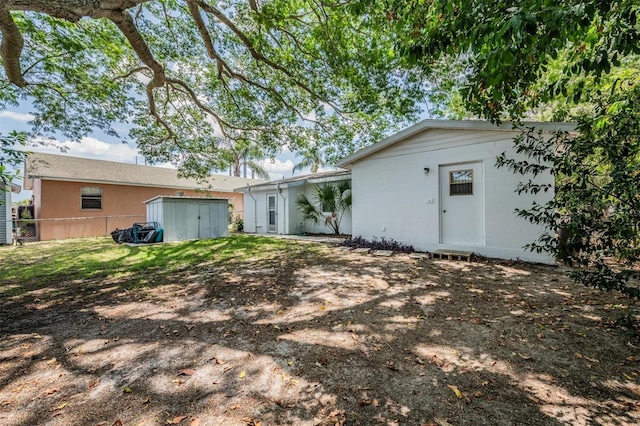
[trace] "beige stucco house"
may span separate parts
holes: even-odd
[[[259,180],[213,174],[207,182],[201,183],[194,179],[180,178],[175,169],[82,158],[63,155],[31,153],[25,163],[24,188],[33,191],[33,200],[39,240],[108,235],[113,229],[131,227],[132,223],[146,221],[146,206],[143,202],[159,195],[176,196],[227,198],[237,215],[243,216],[243,194],[234,193],[232,189],[259,182]]]

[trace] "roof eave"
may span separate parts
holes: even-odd
[[[545,122],[524,122],[520,127],[511,122],[504,122],[499,125],[483,120],[424,120],[416,124],[387,137],[378,142],[361,149],[338,161],[336,166],[351,170],[353,164],[363,159],[392,145],[426,130],[440,129],[459,130],[486,130],[510,132],[519,129],[534,127],[548,132],[557,131],[561,131],[574,132],[576,127],[575,123]]]

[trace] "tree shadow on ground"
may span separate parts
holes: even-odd
[[[182,416],[201,419],[201,424],[332,424],[426,424],[440,418],[454,424],[530,425],[637,424],[640,420],[637,342],[609,326],[626,300],[614,294],[600,294],[569,282],[555,267],[492,262],[480,264],[412,260],[405,256],[381,258],[335,251],[334,247],[287,241],[268,246],[248,237],[222,240],[214,247],[196,241],[160,250],[127,248],[105,263],[95,259],[100,273],[81,283],[70,280],[73,263],[13,285],[21,289],[0,301],[0,423],[15,425],[52,424],[164,424]],[[144,269],[160,261],[172,272]]]

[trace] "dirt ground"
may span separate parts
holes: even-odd
[[[0,301],[0,425],[18,425],[260,425],[627,425],[640,424],[640,341],[636,333],[613,324],[626,311],[631,300],[579,286],[567,279],[559,268],[491,261],[475,263],[413,259],[404,254],[386,258],[341,251],[330,244],[321,249],[246,263],[240,267],[201,266],[175,274],[171,280],[148,289],[124,291],[118,282],[128,277],[89,281],[39,282],[22,295]]]

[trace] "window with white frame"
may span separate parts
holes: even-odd
[[[102,210],[102,188],[98,187],[81,187],[81,208],[84,210]]]

